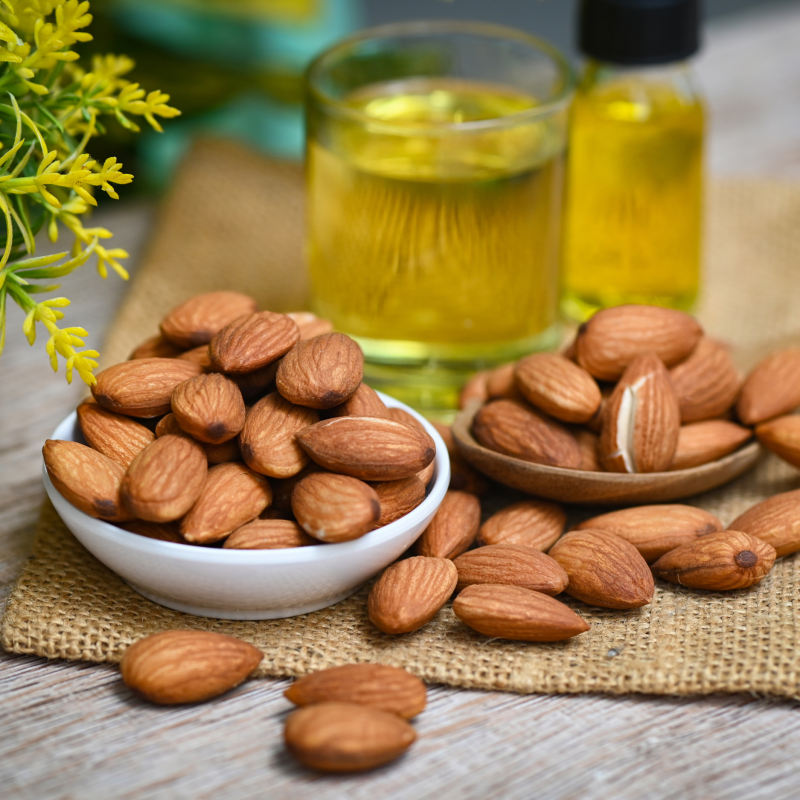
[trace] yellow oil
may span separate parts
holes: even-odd
[[[459,385],[471,370],[510,360],[536,347],[549,345],[555,334],[564,134],[556,122],[523,115],[537,104],[534,98],[500,86],[448,79],[418,80],[369,86],[348,97],[348,105],[364,117],[311,120],[307,160],[309,187],[309,254],[314,310],[360,341],[367,359],[367,380],[426,411],[455,407]],[[462,125],[490,121],[487,125]]]
[[[567,178],[565,237],[563,248],[562,309],[571,319],[584,320],[601,307],[630,303],[649,303],[684,309],[690,308],[696,297],[699,283],[702,203],[702,151],[704,115],[700,100],[679,80],[643,81],[637,77],[622,76],[607,83],[596,83],[597,73],[590,69],[578,90],[572,110]]]

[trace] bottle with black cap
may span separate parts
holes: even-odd
[[[587,59],[572,111],[570,135],[562,273],[562,309],[569,318],[583,321],[599,308],[626,303],[651,303],[684,309],[692,307],[697,294],[699,278],[702,196],[703,106],[693,81],[689,60],[699,47],[699,0],[581,0],[579,30],[580,47]]]

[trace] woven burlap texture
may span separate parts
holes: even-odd
[[[330,608],[292,619],[254,622],[212,621],[163,608],[141,597],[86,552],[69,533],[48,503],[44,507],[33,553],[10,597],[2,624],[2,645],[10,651],[92,662],[117,662],[127,645],[148,633],[175,628],[207,629],[233,634],[253,643],[265,652],[260,675],[301,675],[320,668],[357,661],[378,661],[408,668],[426,680],[458,686],[521,692],[695,694],[747,691],[765,695],[800,698],[797,606],[800,601],[800,557],[783,558],[759,587],[728,594],[701,592],[659,583],[652,605],[633,612],[606,611],[566,600],[593,625],[591,631],[566,643],[542,645],[489,640],[469,631],[446,606],[432,622],[414,634],[389,638],[373,629],[365,614],[366,589]],[[264,304],[280,310],[298,306],[304,298],[302,263],[302,181],[297,168],[263,161],[234,146],[207,142],[194,150],[162,211],[160,227],[107,342],[105,364],[122,359],[137,342],[153,331],[164,310],[198,291],[227,287],[251,291]],[[708,196],[706,291],[699,313],[710,333],[732,341],[745,368],[770,348],[800,339],[800,317],[791,308],[800,294],[800,187],[772,182],[728,181],[712,183]],[[770,455],[751,473],[728,486],[688,502],[707,508],[727,523],[752,504],[772,494],[800,487],[800,475]],[[577,518],[593,513],[582,509]]]

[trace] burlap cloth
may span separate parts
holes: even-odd
[[[591,631],[569,642],[545,645],[489,640],[470,632],[446,606],[434,621],[411,635],[390,638],[373,630],[365,615],[365,590],[331,608],[296,618],[261,622],[212,621],[165,609],[141,597],[83,550],[47,503],[44,508],[33,555],[12,592],[2,624],[2,645],[9,650],[54,658],[115,663],[128,644],[144,635],[169,628],[200,628],[230,633],[257,644],[265,653],[260,675],[295,675],[346,662],[377,661],[404,666],[432,683],[522,692],[698,694],[743,691],[800,699],[797,607],[800,602],[800,557],[783,558],[758,588],[725,594],[692,591],[659,583],[652,605],[634,612],[603,611],[568,600],[592,625]],[[205,143],[192,153],[163,208],[158,230],[110,335],[104,354],[107,365],[123,358],[138,341],[155,330],[163,311],[196,292],[229,287],[251,292],[267,307],[284,310],[302,305],[305,292],[302,263],[302,186],[298,168],[263,161],[232,145]],[[800,187],[773,182],[729,181],[711,183],[707,226],[706,293],[699,313],[709,332],[735,342],[744,367],[769,348],[800,339],[800,224]],[[754,471],[728,487],[692,500],[728,522],[763,496],[800,487],[800,474],[769,456]]]

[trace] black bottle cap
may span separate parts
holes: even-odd
[[[700,0],[581,0],[579,30],[579,46],[583,53],[598,60],[627,65],[668,63],[685,60],[699,49]]]

